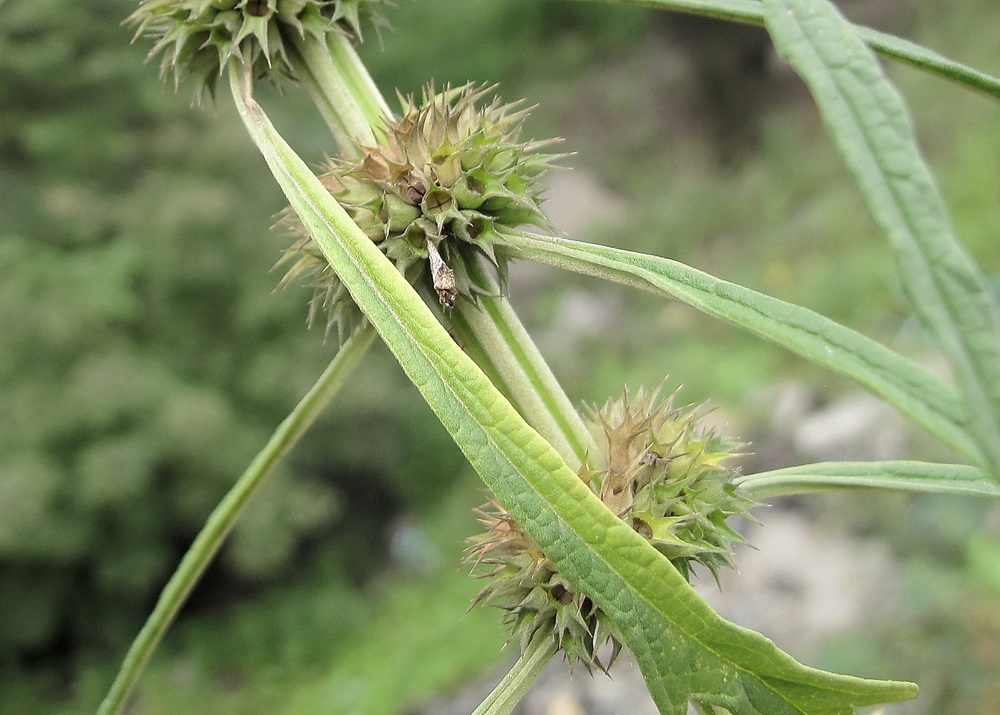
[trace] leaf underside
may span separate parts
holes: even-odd
[[[954,387],[903,356],[868,338],[813,311],[720,279],[673,260],[597,245],[522,232],[510,237],[512,257],[531,260],[609,280],[680,300],[699,310],[756,334],[831,370],[852,378],[882,397],[916,422],[971,459],[978,457],[978,448],[964,427],[965,419],[958,392]]]

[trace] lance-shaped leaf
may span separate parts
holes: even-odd
[[[234,96],[245,124],[288,199],[353,296],[423,396],[502,505],[519,521],[566,577],[604,609],[638,659],[651,693],[663,713],[685,715],[689,700],[724,707],[732,713],[839,715],[851,712],[852,707],[914,697],[916,685],[835,675],[800,665],[763,636],[727,622],[712,611],[662,555],[628,525],[616,518],[566,465],[553,448],[528,425],[472,361],[460,350],[410,285],[340,207],[276,131],[249,93],[250,82],[230,69]]]
[[[902,100],[882,72],[878,62],[847,22],[827,0],[764,0],[767,26],[779,48],[809,85],[826,124],[857,184],[873,218],[889,237],[897,262],[902,286],[921,321],[933,335],[949,361],[964,398],[970,433],[976,438],[985,467],[1000,481],[1000,313],[978,268],[955,237],[944,201],[915,141],[913,127]]]
[[[907,358],[860,334],[813,311],[720,279],[670,259],[558,238],[520,232],[507,238],[511,257],[536,261],[617,282],[678,299],[710,315],[726,320],[864,385],[944,441],[974,460],[979,449],[963,427],[965,420],[956,389]]]
[[[825,462],[778,469],[740,477],[733,481],[748,497],[757,500],[775,496],[839,489],[864,489],[888,491],[902,491],[954,495],[1000,498],[1000,486],[977,468],[966,465],[931,463],[915,461],[884,461],[880,462]]]

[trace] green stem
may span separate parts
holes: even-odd
[[[373,147],[377,142],[372,126],[382,124],[386,115],[383,110],[385,104],[370,78],[364,79],[359,75],[367,75],[357,61],[352,46],[342,47],[347,38],[330,38],[329,45],[307,38],[294,40],[294,52],[289,52],[289,59],[294,71],[316,105],[344,155],[358,154],[357,143]]]
[[[328,50],[341,76],[351,89],[353,97],[376,134],[380,133],[380,128],[386,118],[392,117],[392,112],[370,74],[358,55],[354,45],[344,34],[329,35]]]
[[[158,602],[131,646],[113,683],[98,711],[98,715],[113,715],[121,712],[129,695],[162,637],[251,498],[285,455],[291,450],[343,385],[360,362],[373,340],[375,332],[367,322],[347,340],[315,384],[277,428],[268,442],[211,514],[161,593]]]
[[[480,366],[493,382],[518,409],[528,423],[538,431],[574,469],[582,465],[588,455],[597,452],[593,439],[570,400],[507,300],[499,295],[500,287],[481,261],[472,261],[469,267],[470,278],[487,294],[474,303],[467,300],[460,300],[452,314],[452,324],[464,349]]]
[[[554,640],[550,635],[536,634],[509,672],[473,713],[472,715],[508,715],[522,698],[558,649]]]

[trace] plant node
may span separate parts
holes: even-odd
[[[425,89],[419,104],[411,97],[400,97],[402,118],[386,120],[382,140],[375,146],[359,146],[361,160],[328,159],[320,179],[358,225],[412,283],[433,288],[443,306],[450,309],[459,298],[474,298],[480,291],[469,276],[468,261],[486,257],[496,269],[503,290],[506,286],[506,264],[495,248],[505,243],[504,232],[525,224],[550,227],[541,207],[543,188],[539,178],[558,156],[538,151],[557,140],[521,143],[518,137],[528,110],[513,104],[502,104],[495,97],[488,105],[481,102],[493,87],[467,85],[438,92],[431,86]],[[300,236],[278,263],[292,263],[281,285],[304,276],[315,289],[310,311],[310,322],[321,309],[328,313],[327,329],[337,323],[344,335],[361,315],[314,241],[289,210],[282,221]]]

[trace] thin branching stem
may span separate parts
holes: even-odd
[[[115,715],[121,712],[143,669],[168,628],[250,500],[281,460],[297,443],[328,404],[343,386],[372,343],[376,332],[366,323],[347,340],[315,384],[277,428],[268,442],[211,514],[161,593],[158,602],[131,646],[120,669],[97,715]]]
[[[393,114],[370,74],[358,55],[354,46],[348,37],[340,33],[328,36],[327,44],[330,55],[343,80],[351,90],[351,97],[359,106],[376,136],[380,134],[380,128],[386,118],[391,118]]]
[[[294,52],[289,52],[290,63],[302,85],[306,89],[332,133],[342,154],[348,157],[358,153],[357,144],[373,145],[375,141],[372,124],[382,120],[378,117],[368,117],[369,103],[362,104],[356,96],[354,84],[347,81],[324,43],[317,43],[311,40],[297,40],[294,46]]]
[[[471,715],[508,715],[521,699],[540,674],[557,650],[555,640],[546,634],[537,634],[530,642],[509,672]]]

